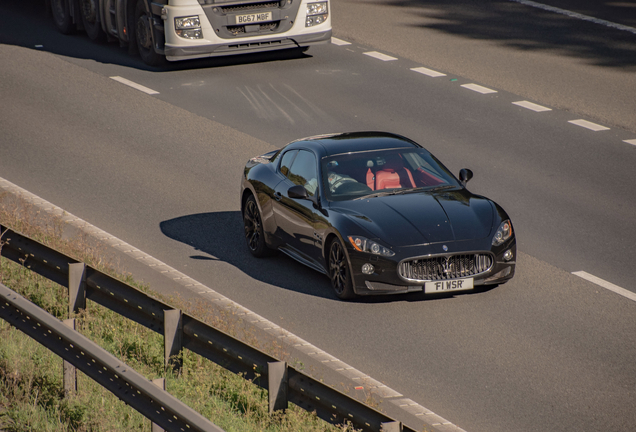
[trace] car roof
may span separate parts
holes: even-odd
[[[346,133],[312,136],[295,141],[291,145],[300,147],[305,146],[313,149],[322,155],[321,157],[339,154],[364,151],[410,147],[422,147],[413,141],[400,135],[384,132],[355,132],[351,133]]]

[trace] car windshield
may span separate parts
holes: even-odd
[[[411,147],[395,149],[352,153],[329,156],[322,159],[322,182],[327,199],[331,201],[340,201],[412,192],[460,187],[456,179],[437,159],[424,149]]]

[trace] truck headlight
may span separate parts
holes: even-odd
[[[307,10],[306,27],[310,27],[316,25],[324,23],[327,19],[328,15],[328,2],[317,2],[313,3],[307,3]]]
[[[202,39],[203,36],[200,24],[200,20],[198,16],[191,16],[187,17],[179,17],[175,18],[175,30],[177,35],[183,38],[188,39]]]

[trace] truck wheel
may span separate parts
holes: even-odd
[[[82,22],[87,34],[91,40],[98,42],[104,42],[106,39],[106,35],[101,26],[100,20],[98,19],[99,15],[98,8],[98,0],[80,0],[79,7],[80,5],[80,11]]]
[[[52,15],[55,26],[60,33],[65,34],[70,34],[75,33],[76,28],[75,27],[70,13],[68,0],[51,0],[50,4],[51,10]]]
[[[138,0],[136,4],[135,15],[135,38],[139,54],[146,65],[155,66],[159,66],[165,62],[165,57],[154,50],[152,35],[152,18],[149,12],[147,12],[144,0]]]

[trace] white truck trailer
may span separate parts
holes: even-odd
[[[122,46],[128,46],[131,52],[137,51],[145,63],[155,66],[167,60],[172,61],[257,52],[289,48],[307,49],[310,45],[330,42],[332,32],[329,0],[112,0],[46,0],[50,6],[53,21],[60,32],[68,34],[82,28],[92,40],[118,40]]]

